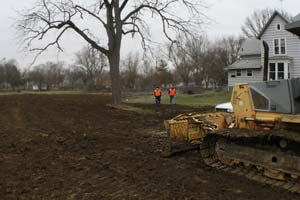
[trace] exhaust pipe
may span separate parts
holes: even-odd
[[[268,73],[269,57],[269,48],[268,44],[264,41],[263,40],[264,53],[264,57],[263,72],[263,81],[267,81],[268,77]]]

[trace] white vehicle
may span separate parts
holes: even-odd
[[[231,102],[227,102],[225,103],[219,104],[215,106],[215,110],[218,111],[224,111],[232,113],[233,112],[233,108]]]

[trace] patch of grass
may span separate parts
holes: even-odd
[[[206,91],[200,94],[189,95],[185,94],[178,94],[175,98],[175,102],[176,104],[192,106],[213,106],[217,104],[226,102],[230,101],[231,93],[222,91],[221,92],[211,91]],[[129,103],[139,103],[154,104],[155,100],[153,96],[149,95],[147,96],[136,96],[127,98],[126,101]],[[163,95],[165,96],[162,96],[162,104],[169,104],[169,98],[167,95]]]

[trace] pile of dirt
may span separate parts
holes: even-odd
[[[229,199],[298,199],[297,195],[291,194],[285,191],[260,184],[237,176],[214,170],[205,166],[202,162],[197,151],[180,154],[168,159],[160,157],[160,152],[166,136],[160,132],[163,130],[162,121],[182,112],[209,111],[210,107],[193,109],[189,107],[163,105],[158,108],[154,105],[146,105],[136,104],[135,106],[154,111],[146,114],[124,111],[105,106],[110,102],[110,97],[97,95],[16,95],[14,96],[0,96],[0,199],[62,199],[66,200],[133,199],[206,199],[211,200],[220,199],[224,200]]]

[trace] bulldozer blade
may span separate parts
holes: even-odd
[[[180,152],[196,149],[198,148],[199,143],[195,142],[192,142],[193,139],[195,139],[195,133],[191,132],[190,129],[188,120],[182,120],[178,121],[173,119],[169,120],[164,121],[164,124],[167,131],[167,141],[164,147],[162,154],[163,157],[168,157]]]

